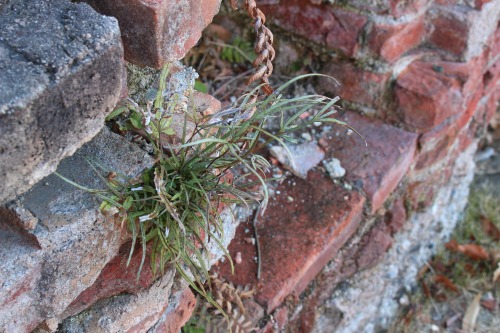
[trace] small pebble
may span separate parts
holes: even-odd
[[[431,324],[431,331],[435,332],[439,332],[439,328],[438,326],[433,324],[432,326]]]
[[[329,174],[331,178],[339,178],[343,177],[346,173],[346,171],[342,166],[340,160],[339,160],[335,158],[331,158],[331,159],[322,161],[325,168]]]
[[[311,141],[312,141],[312,137],[309,133],[305,132],[306,133],[302,133],[301,136],[304,140]]]
[[[241,264],[242,260],[242,257],[241,252],[237,252],[235,258],[235,263],[237,264]]]
[[[245,238],[244,241],[249,244],[255,245],[255,238],[251,237],[247,237],[249,238]]]
[[[287,201],[289,202],[293,202],[294,201],[293,197],[289,196],[287,196]]]
[[[399,300],[399,304],[403,306],[406,306],[410,304],[409,298],[405,293]]]

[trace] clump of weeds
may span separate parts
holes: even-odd
[[[107,182],[107,190],[90,190],[103,200],[101,208],[104,214],[119,220],[130,232],[133,239],[129,259],[135,251],[142,250],[142,260],[138,275],[149,256],[155,274],[173,266],[192,288],[216,308],[225,313],[203,284],[210,285],[208,243],[215,243],[229,257],[222,243],[224,214],[235,205],[259,204],[261,213],[265,211],[269,197],[266,185],[266,172],[270,165],[266,159],[256,152],[271,142],[276,141],[286,147],[285,141],[292,140],[291,134],[318,123],[330,123],[345,124],[332,117],[335,112],[335,104],[337,100],[318,95],[308,95],[288,99],[283,96],[283,91],[299,80],[316,75],[300,76],[289,81],[267,96],[257,96],[262,84],[241,97],[231,105],[212,114],[203,114],[194,106],[194,88],[196,73],[191,68],[175,74],[169,74],[170,65],[166,65],[160,74],[159,88],[147,93],[145,102],[137,102],[130,99],[108,116],[108,120],[119,119],[121,131],[134,133],[144,139],[155,162],[153,167],[144,171],[139,178],[130,179],[123,175],[113,174],[112,170],[100,170],[100,177]],[[266,129],[266,123],[279,121],[279,127],[272,132]],[[236,166],[246,171],[233,180],[232,171]],[[300,116],[307,112],[313,115],[305,119]]]

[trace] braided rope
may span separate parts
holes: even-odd
[[[257,6],[255,0],[245,0],[245,9],[250,17],[254,20],[253,24],[256,37],[256,41],[254,51],[257,56],[253,63],[253,66],[256,70],[247,81],[247,85],[255,81],[260,80],[264,83],[263,90],[268,96],[274,91],[269,84],[268,78],[272,74],[273,70],[272,62],[275,57],[275,51],[273,47],[274,38],[272,32],[265,26],[266,18],[264,14]],[[234,9],[238,8],[238,0],[230,0],[231,7]]]

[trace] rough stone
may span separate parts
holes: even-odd
[[[371,213],[379,209],[388,197],[396,188],[403,177],[409,169],[414,159],[417,135],[402,130],[376,120],[361,116],[353,112],[346,112],[337,118],[347,123],[364,137],[366,141],[366,145],[362,138],[346,127],[337,126],[330,130],[323,132],[323,138],[327,144],[325,159],[334,158],[340,159],[342,165],[347,171],[345,178],[350,184],[363,190],[371,205]]]
[[[335,179],[336,178],[340,178],[344,176],[346,172],[346,171],[342,166],[340,160],[339,160],[335,158],[331,158],[331,159],[323,161],[323,165],[331,178]]]
[[[299,145],[287,145],[287,148],[280,146],[274,146],[270,148],[270,153],[281,163],[295,175],[305,180],[309,171],[320,163],[324,156],[323,150],[314,142],[307,142]]]
[[[307,180],[292,177],[276,188],[277,196],[270,202],[265,215],[259,218],[257,228],[261,251],[261,281],[256,281],[256,263],[253,256],[255,246],[239,241],[230,244],[229,249],[230,253],[240,252],[245,254],[242,258],[242,263],[235,266],[235,274],[231,275],[227,264],[219,265],[220,275],[238,285],[252,285],[257,286],[256,300],[270,313],[276,307],[289,295],[299,295],[338,249],[342,247],[359,225],[362,214],[364,199],[359,193],[347,191],[336,185],[325,175],[317,170],[309,171]],[[244,240],[246,224],[240,224],[236,239]]]
[[[35,185],[32,190],[19,199],[18,205],[31,212],[32,216],[37,219],[37,224],[31,235],[36,238],[38,247],[34,247],[20,234],[4,228],[0,228],[0,238],[2,245],[0,249],[0,280],[2,284],[0,291],[0,331],[12,332],[33,330],[43,319],[59,317],[67,306],[84,290],[93,284],[108,261],[115,256],[122,242],[123,229],[117,224],[107,220],[98,212],[100,202],[88,193],[76,188],[55,175],[51,175]],[[152,160],[141,150],[105,128],[101,133],[79,150],[74,156],[64,159],[58,168],[58,172],[80,184],[92,188],[105,187],[87,161],[99,162],[103,168],[131,176],[139,174],[143,169],[152,165]],[[12,225],[12,221],[3,221],[1,225]]]
[[[99,12],[105,15],[117,17],[121,30],[125,53],[125,59],[137,65],[161,68],[165,63],[183,58],[190,48],[194,46],[201,36],[201,32],[212,20],[219,10],[221,0],[207,0],[203,1],[183,0],[179,1],[159,0],[152,1],[148,0],[86,0]]]
[[[116,105],[122,85],[122,49],[117,21],[112,18],[100,16],[87,5],[58,0],[49,2],[38,0],[32,1],[24,0],[10,2],[2,7],[0,27],[0,178],[3,188],[0,194],[0,204],[12,199],[55,170],[58,162],[63,158],[72,154],[84,143],[90,140],[102,128],[104,117]]]

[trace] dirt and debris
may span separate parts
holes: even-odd
[[[398,315],[389,332],[460,332],[492,333],[500,331],[500,175],[500,127],[488,133],[486,146],[476,156],[477,167],[475,179],[472,185],[468,206],[463,219],[454,232],[450,241],[419,271],[419,287],[402,302]]]

